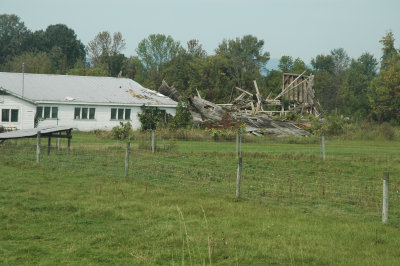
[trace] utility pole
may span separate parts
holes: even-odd
[[[22,63],[22,97],[24,97],[24,71],[25,65],[26,64]]]

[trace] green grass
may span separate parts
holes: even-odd
[[[282,140],[260,140],[243,143],[242,199],[235,199],[236,166],[235,144],[230,142],[190,141],[158,141],[160,147],[171,146],[170,150],[161,149],[156,155],[140,148],[137,141],[132,142],[129,178],[124,178],[124,142],[97,138],[90,134],[78,133],[73,136],[71,155],[67,155],[64,146],[60,153],[53,149],[51,157],[43,154],[40,166],[35,163],[35,140],[6,141],[0,149],[0,264],[10,265],[23,264],[188,264],[240,265],[299,264],[396,265],[400,263],[400,203],[397,191],[400,190],[400,144],[395,142],[338,141],[327,140],[327,161],[321,162],[319,144],[289,144]],[[390,224],[381,225],[382,174],[385,170],[390,172]]]

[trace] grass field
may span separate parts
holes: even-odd
[[[101,139],[86,133],[76,133],[73,138],[71,155],[67,155],[64,145],[60,152],[54,148],[50,156],[43,154],[40,166],[35,163],[35,140],[6,141],[0,148],[0,264],[8,265],[25,264],[125,264],[195,265],[204,264],[225,265],[308,264],[321,265],[341,264],[354,265],[400,265],[400,176],[400,146],[399,142],[327,140],[327,161],[321,161],[319,144],[315,142],[306,143],[271,139],[243,143],[242,195],[238,201],[235,197],[236,167],[235,143],[202,141],[158,141],[160,151],[154,154],[139,148],[140,143],[132,141],[129,178],[124,177],[125,143],[107,139]],[[382,174],[385,170],[390,172],[390,219],[388,225],[381,225]]]

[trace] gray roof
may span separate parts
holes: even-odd
[[[35,103],[51,102],[70,103],[115,104],[140,105],[166,106],[175,106],[178,104],[171,99],[155,91],[145,88],[138,83],[130,79],[124,78],[101,77],[85,76],[62,75],[46,74],[30,74],[26,73],[24,76],[24,98]],[[22,96],[22,73],[18,73],[0,72],[0,89],[20,97]]]

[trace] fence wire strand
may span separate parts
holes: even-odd
[[[246,143],[242,143],[243,164],[241,198],[246,200],[269,203],[273,202],[305,206],[324,205],[336,208],[362,210],[366,215],[379,216],[382,206],[382,173],[400,160],[396,155],[385,156],[381,154],[376,158],[347,154],[347,160],[338,155],[329,154],[329,148],[327,144],[327,158],[325,162],[320,159],[316,145],[312,145],[301,152],[296,154],[284,153],[271,153],[246,150]],[[183,189],[195,189],[207,192],[234,195],[237,166],[236,152],[222,150],[216,151],[198,151],[191,147],[188,141],[189,150],[179,151],[174,150],[178,143],[162,143],[162,140],[157,140],[160,149],[155,153],[151,153],[148,143],[139,140],[131,149],[130,170],[130,178],[136,178],[159,185],[172,186]],[[90,143],[72,148],[69,156],[64,145],[59,149],[52,147],[48,156],[46,147],[42,146],[42,165],[56,164],[60,166],[73,164],[75,169],[92,167],[90,173],[95,176],[100,175],[115,177],[122,177],[124,172],[125,144],[121,143],[115,145],[100,143]],[[31,141],[20,143],[15,141],[1,146],[0,158],[13,162],[20,161],[34,163],[36,145]],[[400,205],[400,181],[394,173],[390,178],[389,196],[394,206]],[[391,215],[400,216],[400,212],[392,208]],[[342,170],[337,164],[345,164]],[[224,145],[217,142],[213,146]],[[363,168],[367,163],[370,167]]]

